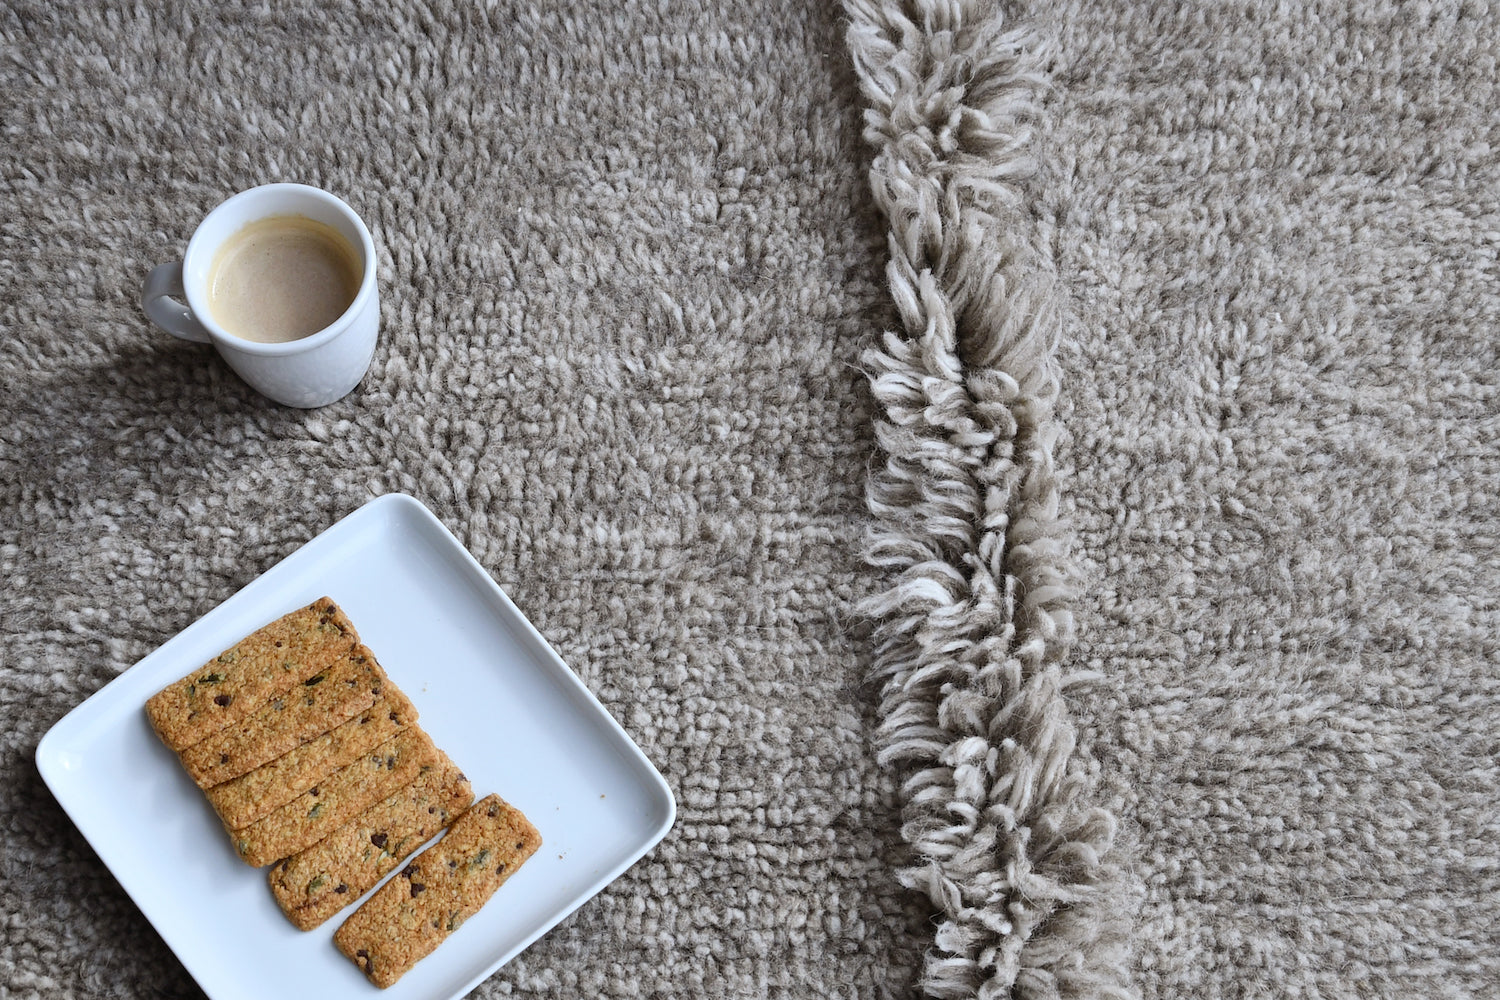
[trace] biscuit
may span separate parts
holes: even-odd
[[[301,930],[312,930],[365,892],[472,804],[473,794],[469,781],[441,751],[439,763],[423,771],[414,781],[350,821],[313,846],[271,867],[268,878],[274,898],[290,921]]]
[[[161,740],[177,752],[197,743],[213,733],[247,718],[273,697],[306,680],[348,651],[359,639],[351,623],[331,600],[324,597],[307,607],[294,611],[259,629],[195,671],[152,696],[145,705],[148,718]]]
[[[417,856],[359,907],[334,934],[334,943],[377,987],[388,988],[482,907],[506,879],[540,847],[541,836],[520,811],[491,794],[460,816],[437,844]]]
[[[250,771],[207,790],[207,797],[224,824],[231,829],[245,826],[308,790],[324,777],[351,763],[364,753],[388,741],[417,720],[417,712],[408,699],[393,685],[387,683],[381,696],[373,705],[327,732]],[[324,685],[334,683],[332,676]]]
[[[247,826],[228,830],[236,852],[249,864],[258,868],[304,850],[414,779],[423,767],[437,763],[438,752],[429,737],[414,725],[386,743],[360,756],[357,760],[320,780],[314,787]]]
[[[199,786],[206,789],[248,772],[325,733],[371,707],[389,682],[370,649],[357,644],[338,660],[289,689],[271,697],[254,715],[180,752],[181,763]]]

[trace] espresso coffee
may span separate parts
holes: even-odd
[[[303,216],[272,216],[251,223],[230,237],[218,250],[211,264],[208,285],[208,306],[213,319],[229,333],[241,339],[263,343],[282,343],[298,340],[324,329],[345,313],[357,295],[362,276],[359,252],[332,227]]]

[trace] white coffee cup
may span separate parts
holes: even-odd
[[[364,223],[346,203],[328,192],[307,185],[280,183],[253,188],[232,196],[207,215],[191,236],[182,262],[156,266],[143,285],[142,303],[148,317],[166,332],[183,339],[213,345],[230,367],[255,389],[274,400],[290,406],[306,408],[322,406],[344,397],[359,383],[370,365],[377,339],[379,310],[374,241]],[[362,275],[353,303],[333,323],[306,337],[285,343],[263,343],[236,337],[215,321],[208,304],[210,272],[219,246],[250,224],[272,216],[303,216],[334,228],[357,252]]]

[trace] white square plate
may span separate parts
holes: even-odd
[[[37,747],[38,770],[92,847],[212,1000],[264,1000],[269,997],[447,1000],[464,994],[602,889],[662,839],[675,819],[675,802],[663,777],[475,560],[425,507],[407,495],[375,499],[318,536],[100,690],[55,725]],[[332,935],[352,907],[310,932],[297,931],[274,904],[264,871],[240,863],[207,800],[148,725],[143,706],[148,697],[261,626],[326,594],[341,606],[388,673],[420,711],[420,724],[468,775],[478,798],[494,791],[523,810],[542,834],[544,845],[475,916],[389,990],[379,991],[332,945]]]

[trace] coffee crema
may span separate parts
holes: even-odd
[[[350,307],[357,295],[363,273],[359,253],[335,228],[303,216],[273,216],[252,222],[231,236],[215,253],[208,279],[208,306],[213,319],[234,337],[261,343],[284,343],[302,339],[330,326]]]

